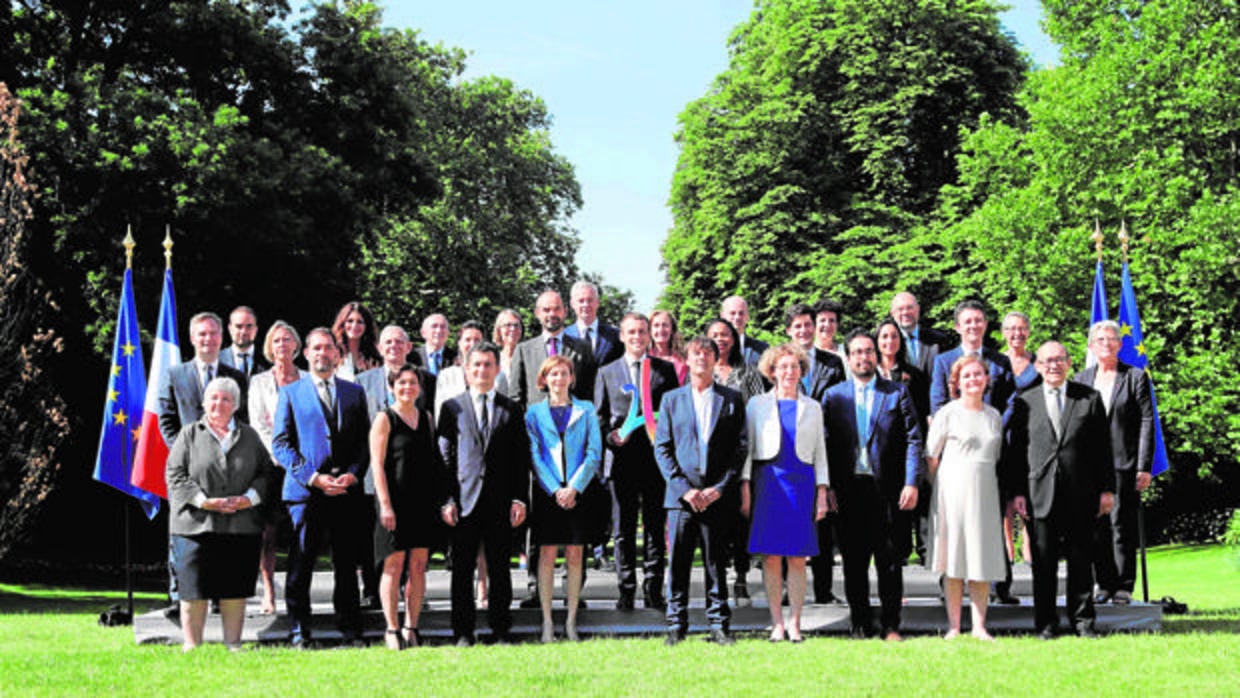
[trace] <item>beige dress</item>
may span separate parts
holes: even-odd
[[[1002,420],[997,410],[986,404],[981,411],[968,410],[957,400],[947,404],[935,414],[928,437],[926,453],[928,457],[939,456],[939,465],[933,485],[931,569],[948,577],[976,581],[1002,581],[1006,575],[1006,562],[1003,544],[1000,496],[996,465],[1001,454]]]

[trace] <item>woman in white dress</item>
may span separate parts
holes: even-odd
[[[999,483],[996,468],[1001,452],[1002,436],[1002,418],[998,411],[983,402],[989,374],[986,365],[976,356],[965,356],[953,364],[949,382],[954,399],[935,414],[929,431],[926,453],[935,494],[932,511],[933,531],[932,569],[944,576],[946,607],[950,628],[945,638],[951,640],[960,634],[963,586],[968,581],[972,620],[972,635],[983,640],[993,640],[985,626],[990,581],[1002,581],[1006,575],[1001,523]]]

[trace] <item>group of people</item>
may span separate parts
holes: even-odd
[[[293,647],[311,647],[309,588],[317,557],[330,550],[336,623],[346,643],[361,644],[362,595],[383,609],[388,648],[416,647],[430,552],[445,549],[451,566],[451,624],[457,645],[475,642],[475,573],[487,583],[487,621],[496,640],[506,641],[511,626],[513,533],[528,526],[531,605],[542,609],[544,642],[558,637],[551,612],[557,555],[564,551],[567,595],[564,637],[575,641],[586,557],[613,541],[620,611],[637,607],[637,522],[643,531],[642,604],[666,612],[669,646],[687,635],[690,570],[701,549],[711,641],[731,645],[728,567],[736,569],[732,596],[746,603],[751,555],[760,555],[773,641],[802,642],[801,616],[811,568],[816,602],[831,602],[834,548],[840,549],[853,636],[899,640],[903,566],[914,549],[942,577],[951,637],[960,634],[964,589],[969,589],[973,635],[984,639],[988,597],[1010,600],[1011,555],[1004,547],[1004,521],[1023,521],[1032,552],[1036,631],[1047,639],[1057,634],[1056,571],[1061,554],[1068,559],[1068,611],[1075,633],[1094,635],[1094,602],[1132,602],[1136,497],[1150,482],[1152,415],[1147,376],[1118,361],[1120,327],[1106,320],[1091,328],[1088,347],[1098,362],[1069,381],[1070,360],[1062,344],[1049,340],[1031,354],[1029,318],[1014,312],[1002,319],[1007,354],[986,345],[986,307],[968,300],[954,310],[959,346],[922,322],[912,294],[896,294],[889,318],[836,340],[843,312],[838,303],[792,304],[784,315],[787,342],[771,346],[748,335],[748,304],[730,296],[700,334],[685,342],[670,312],[627,313],[615,327],[598,319],[598,289],[582,280],[570,292],[573,323],[558,291],[540,293],[533,311],[542,332],[527,339],[520,314],[509,308],[498,313],[488,342],[478,321],[462,322],[453,349],[448,319],[437,313],[423,320],[418,350],[399,325],[382,327],[359,302],[343,306],[331,327],[314,327],[304,339],[285,321],[273,322],[259,352],[256,313],[243,305],[228,315],[232,347],[222,351],[223,320],[201,312],[188,323],[195,358],[172,369],[160,391],[160,429],[168,445],[171,592],[189,650],[201,642],[208,601],[218,600],[227,645],[239,647],[245,600],[262,578],[264,613],[274,612],[274,535],[284,516],[292,527],[285,595]],[[880,611],[874,622],[868,577],[871,562],[877,570]]]

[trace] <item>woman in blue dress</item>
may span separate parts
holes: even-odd
[[[759,369],[775,386],[771,391],[751,398],[747,408],[747,426],[750,449],[742,474],[741,513],[752,518],[748,552],[763,555],[764,582],[772,621],[771,641],[802,642],[801,616],[806,590],[806,558],[819,554],[815,522],[822,519],[829,510],[829,479],[822,414],[818,403],[799,392],[800,379],[808,369],[809,359],[803,350],[791,343],[767,349],[759,363]],[[785,624],[780,601],[783,584],[782,564],[787,561],[787,585],[791,616]]]
[[[524,416],[530,443],[535,484],[532,489],[531,532],[533,544],[540,546],[537,573],[539,598],[542,611],[542,642],[552,642],[555,638],[551,610],[555,562],[559,546],[564,546],[567,572],[567,591],[565,635],[569,640],[578,640],[576,620],[583,577],[583,547],[604,541],[609,501],[595,476],[601,464],[602,436],[595,408],[590,402],[574,399],[569,393],[574,381],[573,363],[565,356],[551,356],[542,364],[537,376],[537,386],[548,391],[548,399],[532,405]]]

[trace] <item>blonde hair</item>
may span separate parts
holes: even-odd
[[[780,359],[790,356],[795,357],[798,361],[802,377],[809,372],[809,358],[806,352],[799,346],[791,342],[782,344],[768,348],[761,357],[758,366],[759,372],[770,381],[774,382],[773,369]]]

